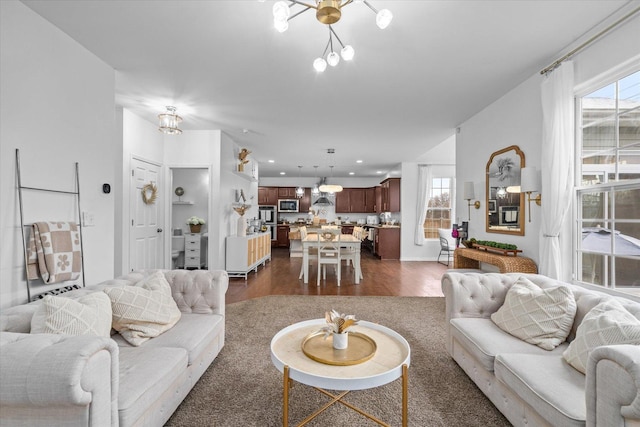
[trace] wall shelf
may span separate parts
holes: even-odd
[[[173,201],[172,204],[175,205],[192,205],[195,203],[192,201]]]
[[[258,182],[258,179],[254,177],[243,172],[240,172],[235,170],[231,172],[238,176],[239,176],[246,180],[250,182]]]

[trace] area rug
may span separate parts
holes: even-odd
[[[324,312],[331,309],[390,327],[405,337],[411,347],[411,364],[409,370],[409,392],[408,413],[410,426],[510,426],[508,422],[447,354],[445,347],[444,312],[444,298],[410,297],[283,296],[269,296],[227,305],[226,340],[224,348],[168,422],[166,426],[282,426],[282,375],[273,365],[270,358],[270,340],[280,329],[299,321],[324,317]],[[384,386],[350,393],[345,399],[393,426],[402,425],[401,409],[401,379]],[[296,383],[291,391],[289,424],[294,426],[329,400],[313,388]],[[374,426],[378,424],[337,403],[306,425],[313,426]]]

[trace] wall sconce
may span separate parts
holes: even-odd
[[[527,194],[527,198],[529,213],[529,222],[531,222],[531,201],[535,201],[535,202],[539,207],[541,204],[541,196],[540,192],[541,188],[541,175],[535,167],[525,167],[521,169],[521,192],[525,193]],[[534,192],[538,193],[536,197],[532,198],[530,194]]]
[[[476,200],[472,204],[471,200],[475,198],[474,183],[472,182],[464,182],[464,190],[463,194],[464,194],[463,198],[468,201],[468,217],[470,222],[470,209],[473,204],[476,210],[480,208],[480,202]]]

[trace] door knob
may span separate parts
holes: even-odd
[[[161,233],[163,231],[162,228],[158,228],[157,231],[159,233]]]

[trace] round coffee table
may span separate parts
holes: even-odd
[[[302,427],[334,403],[338,402],[356,411],[380,425],[387,424],[342,400],[349,391],[369,389],[387,384],[402,377],[402,412],[403,426],[407,426],[408,370],[410,363],[410,347],[407,341],[398,333],[384,326],[366,321],[359,321],[358,325],[350,327],[349,331],[361,333],[375,341],[377,348],[373,357],[362,363],[345,366],[341,366],[322,363],[313,360],[303,353],[302,344],[306,337],[317,331],[326,324],[325,319],[315,319],[297,323],[283,329],[274,336],[271,342],[271,359],[276,368],[283,373],[283,426],[288,426],[289,389],[291,380],[313,387],[333,400],[298,424]],[[324,389],[344,391],[336,396]]]

